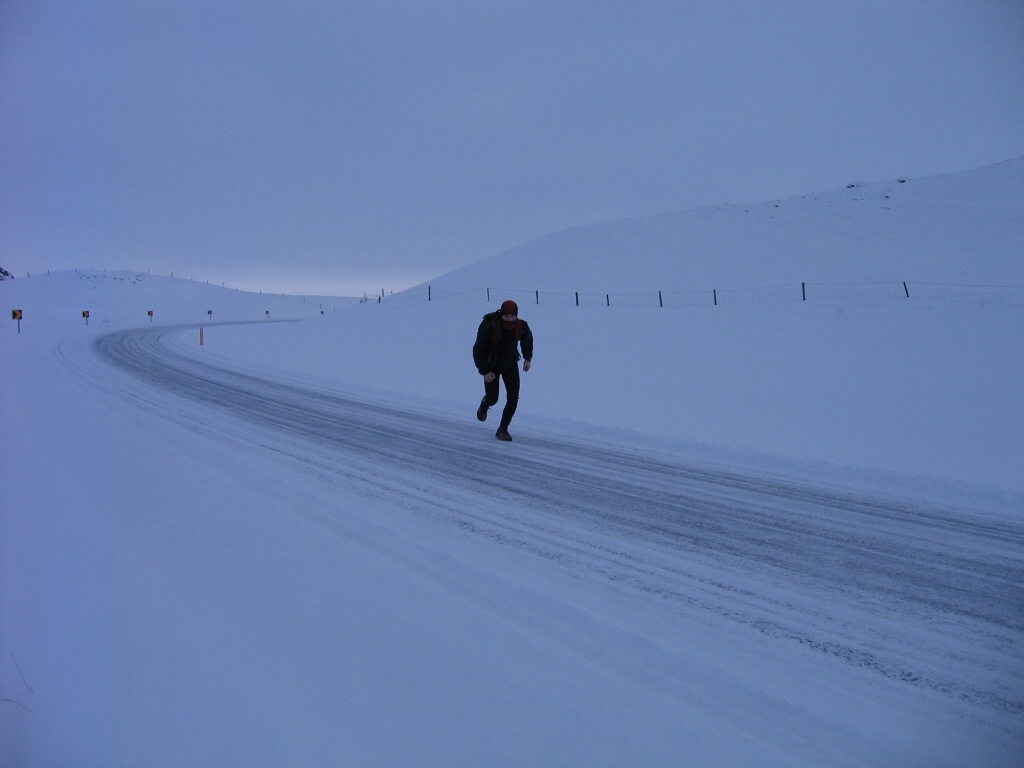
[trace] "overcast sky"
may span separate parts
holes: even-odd
[[[757,202],[868,181],[962,170],[1024,155],[1024,3],[1019,0],[644,0],[386,2],[98,0],[3,0],[0,4],[0,265],[16,274],[74,268],[145,269],[245,288],[306,293],[357,293],[398,290],[563,227],[719,203]]]

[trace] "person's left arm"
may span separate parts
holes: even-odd
[[[526,321],[522,321],[522,333],[520,341],[522,352],[524,358],[523,371],[529,371],[532,365],[532,360],[534,349],[534,344],[533,335]]]

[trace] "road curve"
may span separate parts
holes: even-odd
[[[1019,718],[1024,707],[1024,525],[956,510],[893,501],[797,482],[676,463],[641,453],[545,437],[519,436],[513,445],[496,442],[467,409],[467,420],[460,421],[249,372],[225,363],[213,364],[178,352],[165,339],[181,327],[121,331],[97,338],[91,347],[99,359],[149,386],[220,411],[288,439],[295,451],[336,458],[363,482],[386,482],[392,490],[415,496],[442,486],[447,493],[432,501],[454,524],[616,582],[617,586],[731,620],[743,628],[915,686]]]

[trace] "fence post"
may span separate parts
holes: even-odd
[[[903,285],[905,292],[907,298],[911,297],[910,296],[908,288],[906,281],[905,282],[904,280]]]
[[[536,304],[540,305],[539,304],[539,291],[538,289],[535,293]]]
[[[486,297],[488,304],[490,301],[490,290],[488,287],[486,290]]]
[[[578,308],[579,304],[579,294],[578,290],[575,294],[575,304]]]
[[[713,296],[714,306],[717,306],[717,289],[713,289]]]
[[[802,285],[802,300],[806,302],[806,283],[802,281],[801,287]]]
[[[610,306],[610,294],[606,294],[606,304],[609,308]]]
[[[659,296],[659,307],[664,307],[663,302],[662,291],[659,290],[658,294]]]

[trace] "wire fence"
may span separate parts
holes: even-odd
[[[641,293],[603,293],[484,288],[461,291],[453,291],[431,286],[388,296],[377,297],[376,302],[399,303],[468,301],[487,303],[511,299],[521,305],[679,308],[807,301],[886,301],[920,299],[991,306],[1024,307],[1024,286],[996,286],[898,282],[858,283],[814,283],[803,282],[777,286],[676,292],[660,291]]]

